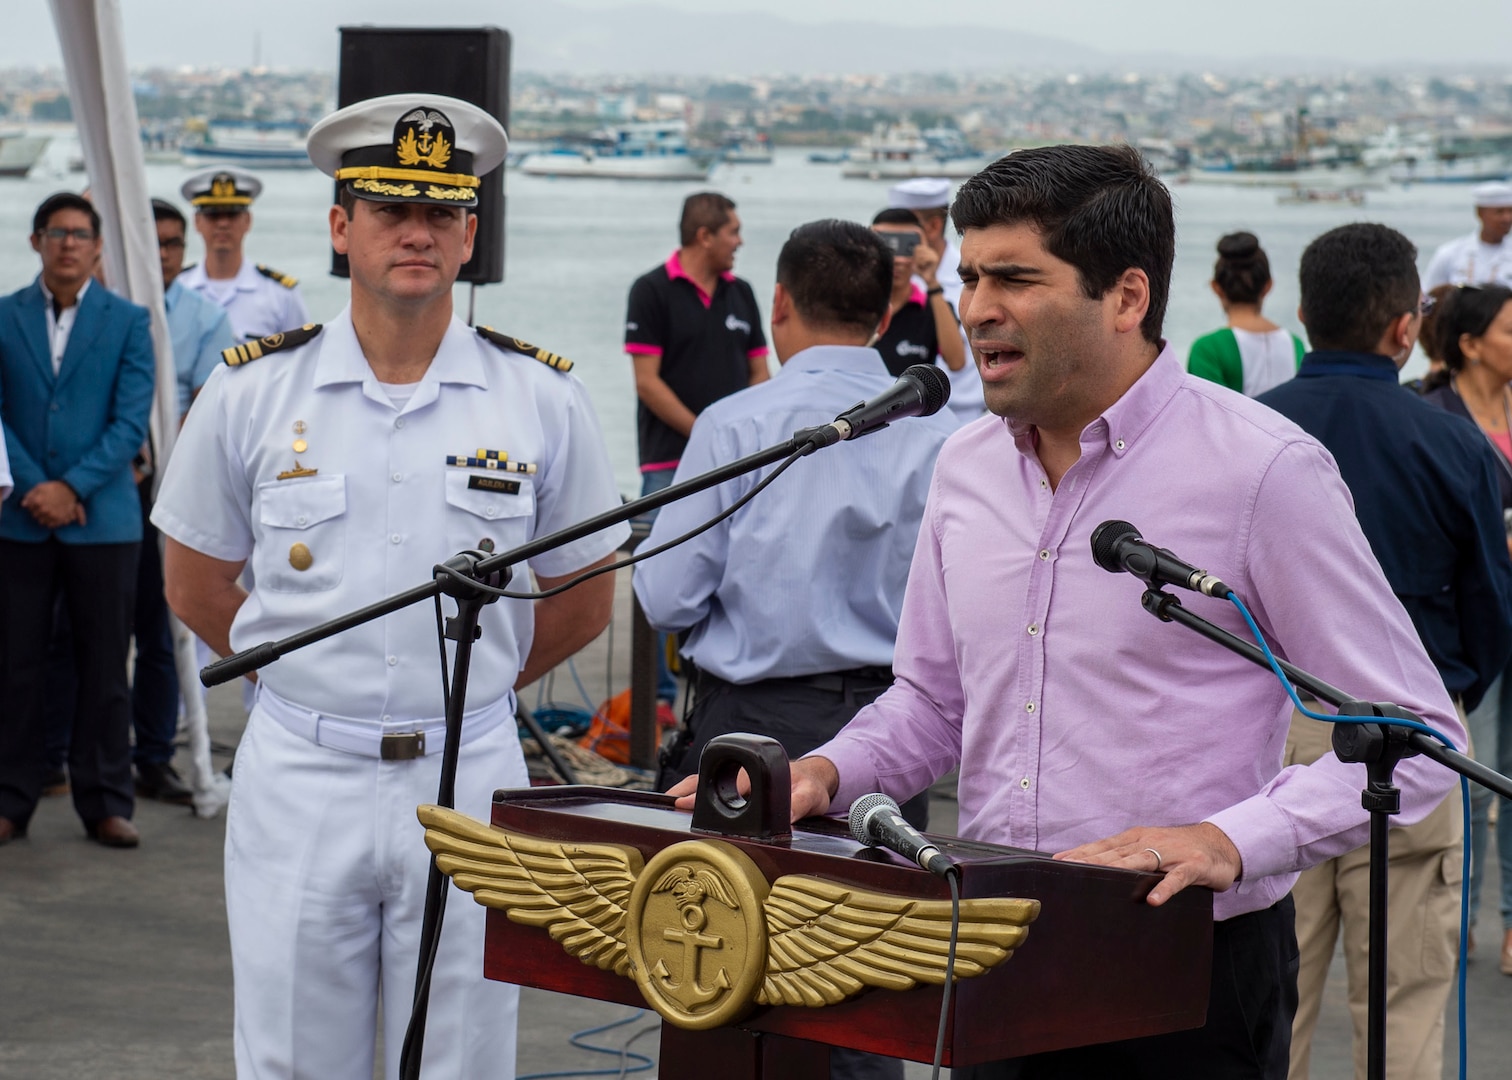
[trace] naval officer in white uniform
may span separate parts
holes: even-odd
[[[185,287],[224,308],[240,343],[304,325],[310,319],[295,278],[269,266],[248,262],[243,251],[245,239],[252,226],[251,205],[262,192],[262,182],[246,171],[228,168],[212,168],[193,175],[181,185],[181,193],[195,208],[195,226],[206,247],[203,261],[182,271],[179,279]]]
[[[1492,182],[1477,185],[1472,193],[1479,226],[1474,232],[1439,246],[1423,276],[1422,288],[1426,292],[1444,283],[1459,286],[1494,284],[1512,287],[1512,200],[1512,183]]]
[[[472,249],[478,179],[503,161],[507,138],[496,120],[470,104],[441,96],[401,95],[356,103],[315,125],[307,143],[314,164],[344,184],[330,215],[331,244],[351,260],[351,305],[330,323],[239,346],[208,381],[180,436],[152,517],[167,541],[166,572],[169,601],[187,624],[221,654],[285,635],[431,579],[433,565],[464,549],[506,550],[619,504],[601,432],[583,387],[549,353],[545,363],[466,326],[452,312],[452,284]],[[240,1079],[371,1080],[381,987],[385,1077],[394,1078],[413,993],[428,861],[415,806],[436,800],[444,728],[434,614],[424,603],[293,653],[259,672],[258,698],[238,750],[227,828],[226,887],[235,984],[235,1057]],[[513,718],[514,692],[597,636],[609,619],[613,584],[608,574],[538,604],[504,599],[482,610],[455,794],[459,810],[487,821],[494,789],[528,784]],[[512,1077],[517,989],[482,979],[483,909],[458,892],[447,911],[433,983],[423,1067],[427,1080]],[[540,556],[529,564],[543,588],[608,561],[628,533],[621,525]],[[245,594],[236,579],[249,563],[257,584]]]

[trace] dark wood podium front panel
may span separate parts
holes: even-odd
[[[961,1065],[1196,1027],[1204,1023],[1211,970],[1212,893],[1189,888],[1158,909],[1143,902],[1158,876],[1054,861],[1043,854],[932,836],[962,870],[962,898],[1004,896],[1038,899],[1043,906],[1023,945],[1006,962],[984,975],[955,983],[944,1064]],[[547,839],[627,844],[649,857],[667,846],[701,836],[690,831],[690,818],[661,794],[580,787],[497,792],[492,824]],[[829,1008],[759,1007],[734,1027],[744,1032],[767,1033],[927,1062],[933,1060],[942,988],[923,986],[904,992],[873,989]],[[770,844],[723,836],[752,859],[769,881],[786,874],[811,874],[842,884],[929,899],[950,899],[947,883],[890,854],[855,843],[842,822],[810,818],[794,828],[792,841]],[[488,911],[484,974],[493,979],[635,1006],[646,1004],[632,981],[570,958],[544,931],[514,924],[499,910]]]

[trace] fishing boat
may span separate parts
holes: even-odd
[[[184,142],[180,149],[183,163],[195,167],[218,166],[240,166],[253,169],[297,168],[313,167],[306,151],[305,140],[308,126],[295,121],[215,120],[209,123],[202,137]]]
[[[1437,153],[1420,158],[1408,157],[1391,166],[1387,174],[1391,181],[1404,184],[1425,183],[1475,183],[1504,180],[1512,173],[1512,155],[1492,152],[1460,156]]]
[[[51,135],[31,135],[21,131],[0,131],[0,177],[23,178],[42,157],[51,141]]]
[[[773,160],[773,153],[766,133],[747,128],[733,128],[725,133],[718,152],[719,161],[732,164],[771,164]]]
[[[1319,203],[1347,203],[1353,206],[1364,206],[1366,199],[1365,192],[1357,188],[1308,188],[1295,184],[1291,189],[1277,195],[1277,204],[1282,205],[1299,205]]]
[[[989,162],[985,156],[976,154],[970,157],[944,156],[925,139],[918,127],[910,122],[904,121],[891,124],[878,124],[870,135],[848,154],[841,171],[842,177],[869,179],[904,179],[927,176],[951,178],[964,178],[975,174]]]
[[[715,161],[715,153],[689,149],[686,139],[687,129],[685,122],[633,122],[605,129],[580,142],[562,140],[545,149],[527,155],[518,168],[520,172],[530,175],[553,177],[589,177],[644,180],[706,180]]]

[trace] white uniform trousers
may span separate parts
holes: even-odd
[[[235,1057],[238,1080],[372,1080],[381,986],[385,1078],[397,1080],[402,1043],[411,1010],[429,859],[415,807],[435,801],[442,756],[439,752],[408,761],[386,761],[321,747],[286,729],[256,706],[238,749],[227,826],[225,877],[235,988]],[[519,988],[482,977],[485,912],[468,894],[451,886],[433,980],[421,1073],[429,1080],[512,1080]],[[529,785],[514,723],[506,722],[461,749],[455,801],[459,811],[488,822],[494,790]]]

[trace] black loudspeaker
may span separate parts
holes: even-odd
[[[340,28],[340,58],[337,91],[338,108],[375,97],[401,93],[430,93],[458,98],[483,108],[508,129],[511,37],[507,31],[494,27],[444,29],[358,26]],[[505,165],[482,178],[476,215],[479,219],[472,258],[461,268],[458,281],[480,284],[504,281]],[[347,258],[332,252],[332,274],[348,277]]]

